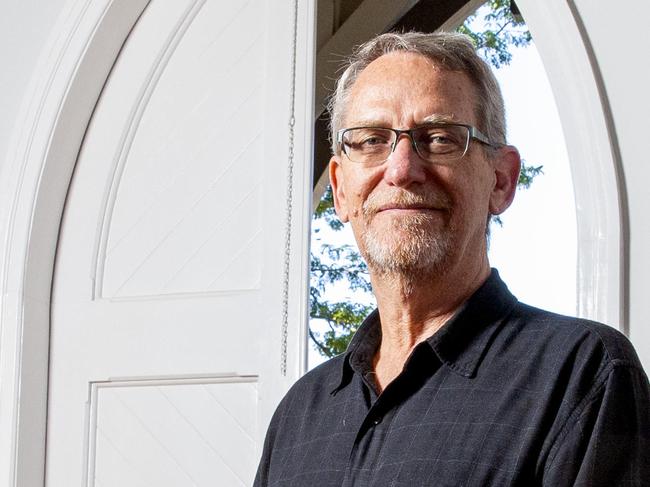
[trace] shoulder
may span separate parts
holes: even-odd
[[[561,315],[523,304],[517,303],[503,322],[490,349],[492,364],[498,364],[497,373],[508,378],[508,387],[521,398],[524,391],[534,400],[535,414],[539,414],[539,424],[543,425],[545,441],[539,458],[549,458],[549,466],[559,447],[572,449],[572,435],[591,437],[591,427],[597,423],[599,418],[611,425],[624,424],[627,411],[630,418],[643,416],[641,423],[647,424],[650,395],[648,380],[632,344],[621,332],[610,326],[589,320]],[[645,411],[639,415],[634,411]]]
[[[545,485],[619,485],[624,475],[648,475],[648,464],[646,460],[650,419],[650,385],[633,346],[625,335],[613,327],[589,320],[555,314],[523,304],[517,304],[503,329],[514,344],[520,338],[528,348],[524,368],[532,378],[538,373],[541,378],[538,399],[536,406],[545,418],[542,422],[547,428],[538,458]],[[622,441],[627,445],[625,449],[616,448]]]
[[[590,320],[562,315],[536,308],[519,302],[514,308],[509,318],[505,331],[516,334],[533,349],[540,347],[557,361],[562,355],[579,362],[598,362],[602,367],[621,366],[627,366],[642,370],[638,357],[631,343],[625,335],[618,330],[610,326]]]
[[[299,379],[289,391],[303,393],[308,392],[312,394],[328,394],[339,385],[344,368],[346,359],[346,353],[342,354],[330,359],[314,368],[309,371]]]
[[[534,394],[539,402],[557,408],[552,415],[558,418],[567,418],[584,404],[612,385],[612,381],[620,382],[622,387],[645,387],[647,379],[632,344],[622,333],[612,327],[589,320],[561,315],[518,303],[503,321],[490,346],[486,357],[484,370],[497,378],[508,377],[508,387],[513,390],[527,390]]]
[[[340,380],[345,358],[344,354],[331,359],[308,372],[294,383],[277,406],[270,423],[267,432],[262,463],[268,463],[274,451],[290,448],[304,437],[304,432],[314,423],[313,418],[329,407],[333,399],[331,392],[336,388]]]

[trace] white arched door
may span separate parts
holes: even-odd
[[[309,158],[303,157],[311,131],[310,78],[299,78],[308,90],[297,89],[291,73],[310,73],[308,49],[292,44],[294,29],[307,26],[299,35],[309,37],[309,12],[298,12],[295,22],[292,4],[276,10],[274,1],[222,2],[211,0],[152,0],[133,28],[106,82],[91,119],[70,185],[61,224],[52,290],[46,469],[47,487],[75,485],[94,486],[235,486],[251,484],[268,419],[287,386],[301,373],[307,237],[303,223],[309,219]],[[295,132],[288,128],[292,112],[296,119]]]

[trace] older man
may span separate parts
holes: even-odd
[[[346,353],[323,364],[298,381],[279,406],[269,428],[255,486],[489,486],[650,485],[650,386],[632,347],[622,335],[608,326],[552,314],[517,302],[488,262],[486,237],[489,218],[504,211],[513,200],[521,164],[517,150],[506,144],[503,102],[494,76],[467,39],[456,34],[383,34],[359,48],[340,79],[331,106],[333,150],[330,173],[336,211],[342,221],[350,221],[361,252],[367,262],[378,307],[363,323]]]

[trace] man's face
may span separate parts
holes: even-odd
[[[413,273],[424,271],[441,272],[454,265],[470,265],[469,259],[484,258],[486,251],[485,231],[488,213],[498,214],[506,208],[512,199],[514,188],[499,191],[501,174],[493,161],[488,160],[480,144],[474,141],[466,155],[450,165],[438,165],[422,160],[412,148],[409,137],[401,136],[394,152],[387,161],[374,167],[368,167],[352,162],[343,154],[331,158],[330,173],[336,210],[342,221],[350,221],[361,252],[373,270]],[[352,87],[343,119],[344,127],[372,126],[405,129],[416,127],[432,119],[476,125],[475,107],[476,99],[474,87],[466,74],[442,70],[425,57],[410,53],[392,53],[378,58],[362,71]],[[510,163],[507,177],[513,186],[518,170],[518,156],[515,170]]]

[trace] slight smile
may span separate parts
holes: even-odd
[[[445,211],[440,208],[429,207],[423,206],[404,206],[400,205],[390,206],[386,206],[378,209],[377,213],[388,212],[409,213],[430,212],[434,212]]]

